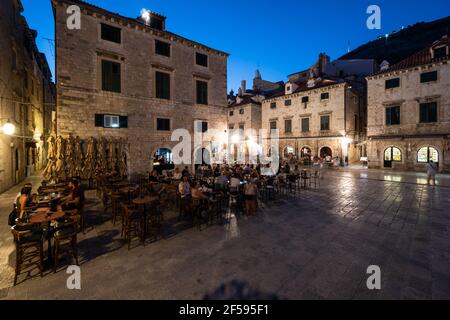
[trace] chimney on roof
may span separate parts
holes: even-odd
[[[242,94],[244,95],[246,92],[246,80],[242,80],[241,82],[241,86]]]
[[[330,62],[330,57],[328,56],[324,53],[320,53],[319,55],[318,70],[318,76],[321,77],[326,73],[327,67],[327,66]]]
[[[380,65],[380,71],[384,71],[389,69],[390,67],[390,65],[388,61],[384,60]]]

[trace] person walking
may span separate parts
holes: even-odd
[[[426,166],[427,172],[427,184],[430,185],[430,181],[431,179],[433,183],[432,184],[433,186],[436,185],[435,176],[437,172],[438,169],[436,164],[432,161],[434,160],[430,160],[427,164]]]

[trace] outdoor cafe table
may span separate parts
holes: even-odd
[[[51,226],[51,222],[61,218],[64,217],[65,213],[61,210],[60,206],[56,212],[51,212],[49,207],[46,208],[39,208],[35,211],[38,212],[32,216],[29,220],[30,225],[31,224],[40,224],[47,223],[47,230],[48,246],[48,259],[49,263],[51,263],[53,259],[52,255],[51,240],[50,230]]]
[[[131,201],[131,193],[136,191],[139,188],[135,186],[127,186],[129,187],[125,187],[118,190],[121,194],[127,195],[128,202],[129,201]]]
[[[143,237],[143,241],[144,243],[147,236],[147,205],[155,202],[159,200],[159,196],[143,196],[145,197],[140,198],[142,197],[137,198],[132,201],[135,205],[144,207],[143,208],[143,219],[144,227],[143,229],[144,233]]]

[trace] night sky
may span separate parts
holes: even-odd
[[[333,60],[346,53],[349,45],[353,49],[366,42],[420,21],[429,21],[450,15],[450,1],[446,0],[403,0],[399,1],[387,0],[368,1],[364,0],[328,1],[273,0],[92,0],[86,1],[125,16],[137,17],[143,7],[167,16],[166,29],[177,34],[231,54],[228,67],[228,88],[236,91],[242,79],[252,80],[256,67],[260,68],[263,79],[274,81],[286,80],[287,75],[309,67],[315,62],[320,52],[326,52]],[[54,56],[52,43],[44,38],[54,39],[53,21],[50,0],[22,0],[25,9],[24,14],[31,28],[38,30],[38,48],[47,55],[52,70],[54,70]],[[366,21],[369,16],[366,12],[367,6],[374,4],[381,6],[382,30],[369,30],[366,26]]]

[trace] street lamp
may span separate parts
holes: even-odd
[[[3,133],[10,136],[14,134],[15,130],[15,128],[14,124],[11,123],[9,119],[8,120],[3,126]]]
[[[350,143],[352,143],[353,140],[352,139],[345,136],[341,138],[341,144],[342,156],[341,163],[345,166],[347,163],[348,151],[348,147]]]

